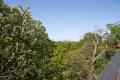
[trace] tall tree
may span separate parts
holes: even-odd
[[[94,73],[96,60],[100,57],[105,53],[107,49],[106,36],[101,34],[101,30],[99,30],[95,33],[86,33],[84,37],[84,38],[86,41],[86,42],[83,46],[83,53],[85,53],[88,58],[86,58],[88,61],[89,66],[88,67],[88,80],[93,80],[93,75],[95,78],[95,74]]]
[[[8,80],[14,80],[12,79],[18,80],[16,79],[21,80],[19,79],[26,80],[41,79],[42,77],[41,70],[44,66],[44,65],[48,60],[51,55],[53,42],[49,39],[45,29],[42,25],[42,23],[33,19],[30,14],[27,8],[25,9],[24,10],[21,6],[12,8],[7,6],[4,2],[0,0],[0,63],[1,61],[0,70],[0,78]]]

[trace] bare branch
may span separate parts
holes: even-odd
[[[6,76],[0,76],[0,78],[5,78],[10,76],[8,75]]]
[[[94,58],[94,61],[96,61],[96,59],[97,59],[102,55],[105,53],[106,49],[104,50],[98,55]]]
[[[106,48],[99,54],[95,57],[94,61],[97,59],[106,52],[107,47],[108,47],[106,43]]]

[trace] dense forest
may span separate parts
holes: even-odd
[[[49,37],[46,31],[46,29],[42,24],[41,22],[33,19],[30,12],[29,13],[29,8],[25,8],[19,5],[14,7],[10,7],[1,0],[0,1],[0,80],[96,80],[97,77],[106,65],[111,58],[115,53],[117,48],[115,45],[120,42],[120,23],[118,22],[119,23],[106,24],[106,28],[104,29],[98,29],[97,28],[95,32],[88,32],[83,35],[83,38],[78,41],[52,41]]]

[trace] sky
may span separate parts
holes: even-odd
[[[83,36],[86,32],[91,32],[96,30],[96,26],[100,28],[105,28],[105,25],[109,23],[115,23],[119,21],[120,21],[120,0],[3,0],[10,6],[16,6],[14,5],[19,4],[23,6],[29,5],[28,6],[30,7],[30,11],[32,15],[33,18],[41,21],[45,27],[47,31],[50,38],[51,39],[57,41],[69,40],[74,41],[79,41]]]

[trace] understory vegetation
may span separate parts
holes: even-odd
[[[49,37],[47,33],[45,28],[40,21],[34,20],[31,15],[28,8],[24,8],[19,5],[15,7],[10,7],[1,0],[0,1],[0,80],[96,80],[97,77],[106,65],[111,58],[115,53],[116,49],[115,45],[119,43],[120,43],[120,23],[108,24],[106,25],[106,29],[98,29],[97,28],[95,32],[89,32],[84,34],[82,39],[78,41],[52,41]]]

